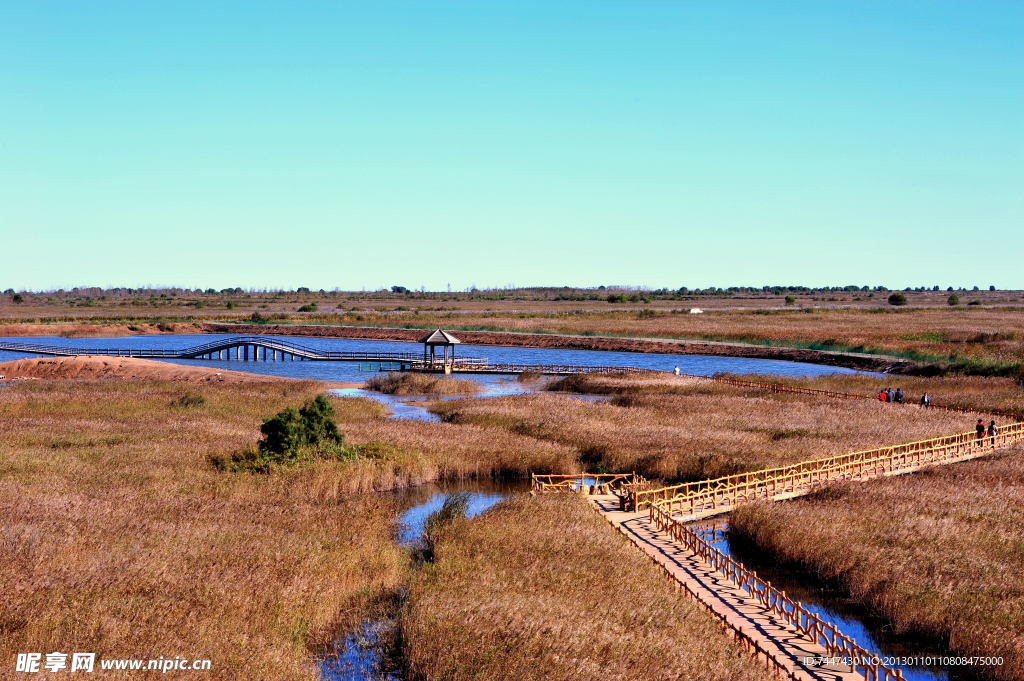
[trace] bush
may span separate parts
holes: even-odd
[[[960,304],[960,300],[959,296],[955,294],[950,294],[947,299],[947,304],[950,306],[956,306]]]
[[[258,312],[253,312],[249,319],[251,323],[256,324],[266,324],[270,322],[269,318],[263,315]]]
[[[906,296],[902,293],[892,293],[888,298],[888,304],[895,306],[902,306],[907,304],[907,300]]]
[[[216,467],[233,471],[247,471],[257,473],[268,473],[280,468],[303,462],[325,459],[337,459],[352,458],[357,452],[344,448],[344,437],[338,430],[334,418],[334,411],[329,401],[322,394],[298,410],[293,407],[289,407],[264,421],[260,429],[263,437],[255,447],[250,447],[232,455],[229,462],[213,460]]]
[[[795,297],[791,296],[786,296],[784,300],[787,306],[795,304],[796,300]]]
[[[305,304],[298,308],[298,312],[314,312],[318,310],[318,307],[316,303],[308,303],[310,304]]]
[[[12,302],[16,304],[21,304],[24,300],[23,296],[20,294],[14,294],[12,298]]]

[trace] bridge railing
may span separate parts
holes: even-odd
[[[974,431],[821,459],[694,483],[636,492],[634,510],[657,509],[689,516],[724,510],[742,503],[810,491],[837,480],[870,478],[900,472],[906,472],[930,465],[982,456],[993,449],[1024,441],[1024,423],[1015,423],[1001,427],[997,435],[979,438]]]
[[[635,473],[615,474],[581,473],[575,474],[531,474],[531,490],[541,493],[581,492],[594,487],[602,488],[610,492],[621,489],[627,486],[642,483],[645,479]]]
[[[651,507],[651,522],[674,541],[699,557],[729,580],[756,599],[762,606],[791,625],[798,631],[824,648],[827,657],[849,659],[851,671],[859,672],[868,681],[903,681],[902,672],[875,662],[879,657],[860,646],[855,639],[843,633],[833,624],[824,620],[797,601],[787,597],[785,593],[709,543],[701,534],[690,529],[663,508]],[[790,661],[767,651],[758,651],[774,657],[777,667],[787,669]]]

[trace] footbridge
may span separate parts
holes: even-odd
[[[406,371],[428,373],[514,374],[533,373],[548,375],[567,375],[587,373],[648,373],[652,370],[631,367],[537,364],[493,363],[479,357],[440,357],[412,352],[380,352],[336,351],[312,347],[273,337],[255,336],[241,336],[217,340],[185,348],[123,347],[84,347],[58,346],[4,341],[0,343],[0,350],[39,355],[68,357],[92,355],[156,359],[184,359],[234,361],[335,361],[360,362],[365,370],[380,371]]]
[[[903,681],[902,669],[886,666],[886,660],[866,649],[815,610],[790,597],[714,545],[714,536],[693,521],[729,512],[740,505],[762,500],[780,500],[805,495],[837,481],[862,481],[915,472],[932,466],[955,463],[985,456],[1024,441],[1024,422],[1005,425],[996,436],[979,437],[973,432],[963,433],[703,481],[660,487],[634,473],[606,474],[532,475],[532,493],[584,493],[599,513],[666,573],[677,589],[709,610],[738,643],[778,677],[795,681]]]
[[[187,348],[105,347],[94,348],[57,346],[12,342],[0,342],[0,350],[51,356],[77,356],[92,355],[160,359],[192,359],[258,361],[337,361],[414,363],[423,361],[419,353],[403,352],[366,352],[325,350],[270,337],[254,336],[241,336],[217,340]],[[473,363],[483,361],[475,358],[460,358],[459,362]]]

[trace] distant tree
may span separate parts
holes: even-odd
[[[954,293],[949,295],[947,299],[947,304],[950,306],[956,306],[960,304],[960,300],[959,296]]]
[[[996,291],[996,287],[994,285],[990,285],[989,287],[989,291]]]
[[[608,303],[621,303],[626,302],[626,297],[622,294],[609,294],[606,299]]]
[[[20,304],[23,303],[24,299],[22,295],[20,294],[14,294],[12,298],[12,302],[16,304]]]
[[[978,291],[980,290],[978,286],[976,285],[971,289],[974,291]]]
[[[13,289],[9,288],[4,291],[5,296],[6,295],[12,295],[16,292]]]
[[[406,294],[411,292],[407,287],[403,286],[396,285],[391,287],[391,292],[398,294]]]
[[[298,287],[297,290],[298,293],[309,293],[310,289],[307,287]]]
[[[932,289],[934,291],[939,291],[940,289],[941,288],[937,285],[934,285]]]
[[[948,292],[950,292],[954,291],[954,288],[951,286],[950,285],[947,289]]]
[[[902,293],[892,293],[888,298],[888,304],[895,306],[902,306],[907,304],[907,300],[906,296]]]

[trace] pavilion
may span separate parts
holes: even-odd
[[[454,363],[455,359],[455,346],[462,342],[448,332],[439,328],[422,338],[419,342],[424,343],[424,363],[428,364],[430,368],[438,367],[446,373],[450,373],[451,367]],[[443,348],[441,364],[437,365],[436,348],[440,346]],[[449,361],[448,352],[449,346],[451,349],[451,357]]]

